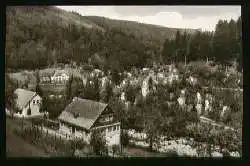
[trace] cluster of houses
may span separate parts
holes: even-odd
[[[53,71],[45,72],[40,73],[40,77],[41,83],[59,84],[64,84],[68,81],[70,76],[69,77],[69,73],[65,70],[57,70]]]
[[[58,117],[59,125],[59,132],[76,137],[79,137],[83,139],[87,142],[89,142],[91,134],[94,130],[98,130],[102,132],[108,145],[120,144],[120,122],[115,119],[114,113],[108,104],[75,97],[72,101],[61,113]],[[176,67],[171,65],[156,69],[151,69],[145,68],[140,71],[136,70],[131,72],[122,73],[125,77],[121,84],[114,88],[120,89],[120,99],[125,102],[126,98],[124,88],[128,83],[132,85],[140,87],[142,96],[146,97],[149,92],[148,80],[152,77],[153,84],[171,84],[175,81],[179,81],[179,73]],[[42,103],[42,98],[35,92],[24,89],[17,89],[15,92],[17,96],[16,104],[18,108],[18,112],[14,116],[21,117],[27,117],[44,116],[44,113],[40,112],[40,108]],[[41,82],[46,83],[64,84],[69,80],[70,74],[67,70],[57,70],[52,72],[40,75]],[[110,71],[106,76],[102,70],[94,69],[82,77],[84,83],[86,83],[86,77],[88,76],[92,77],[97,75],[101,81],[101,86],[104,87],[107,82],[111,81],[110,76]],[[204,109],[206,113],[213,110],[211,106],[213,98],[209,93],[204,96],[205,104]],[[201,115],[203,105],[201,93],[197,92],[196,95],[196,108],[198,115]],[[177,101],[181,107],[186,105],[185,88],[177,98]],[[191,76],[186,80],[191,84],[197,84],[197,78]],[[221,117],[230,108],[224,105],[221,113]],[[169,94],[170,98],[174,94]],[[8,109],[6,113],[9,113]]]

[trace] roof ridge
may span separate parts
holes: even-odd
[[[101,104],[106,105],[107,105],[109,104],[105,103],[93,100],[80,98],[78,97],[76,97],[76,99],[81,100],[89,101],[89,102]]]

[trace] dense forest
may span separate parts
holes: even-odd
[[[219,63],[225,65],[230,65],[234,61],[238,62],[238,69],[242,69],[242,42],[241,38],[242,32],[242,26],[241,17],[239,17],[237,21],[231,20],[229,22],[220,20],[217,24],[214,32],[198,32],[193,35],[189,35],[185,33],[183,35],[177,32],[176,35],[175,40],[166,39],[164,44],[164,48],[162,54],[166,63],[170,61],[183,61],[210,60],[214,60]]]
[[[79,65],[90,63],[101,69],[106,69],[115,68],[120,71],[123,70],[129,70],[133,67],[141,68],[147,66],[151,66],[152,62],[163,63],[179,62],[212,59],[224,64],[229,64],[233,59],[239,62],[239,68],[242,68],[241,61],[242,54],[241,43],[241,17],[237,21],[231,20],[230,22],[224,21],[219,21],[214,32],[201,32],[197,30],[186,29],[176,29],[144,24],[128,21],[121,21],[108,19],[103,17],[89,16],[82,16],[77,13],[64,11],[55,7],[30,7],[7,7],[6,32],[6,67],[13,69],[29,69],[42,68],[61,63],[65,65],[75,61]]]
[[[83,17],[76,13],[64,11],[54,7],[32,7],[7,7],[6,32],[6,63],[9,68],[16,69],[20,69],[24,68],[28,69],[41,68],[58,63],[69,63],[74,61],[80,64],[88,63],[91,58],[93,64],[101,68],[113,66],[128,70],[133,66],[138,67],[143,67],[149,64],[154,60],[160,59],[161,49],[163,45],[165,38],[172,38],[177,29],[173,29],[144,24],[133,22],[117,21],[99,17]],[[179,31],[183,33],[184,29]]]

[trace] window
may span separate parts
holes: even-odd
[[[117,130],[116,129],[116,126],[113,126],[113,131]]]
[[[33,104],[35,104],[35,100],[33,100]]]
[[[119,130],[119,125],[117,125],[117,130]]]
[[[39,104],[39,100],[37,100],[37,104]]]

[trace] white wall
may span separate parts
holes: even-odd
[[[27,115],[27,112],[29,108],[29,106],[31,110],[31,114],[30,116],[40,115],[43,114],[39,112],[40,107],[42,102],[42,98],[38,95],[37,95],[30,101],[30,105],[29,104],[24,108],[23,108],[21,116],[27,117],[30,115]],[[33,100],[35,100],[35,104],[33,104]],[[40,104],[37,104],[37,102],[38,100]]]
[[[70,126],[65,125],[64,123],[60,122],[59,132],[64,133],[62,134],[66,134],[70,136],[75,137],[82,139],[88,143],[89,143],[90,139],[90,134],[85,132],[84,130],[82,131],[76,129],[74,134],[73,132],[72,134],[72,127]]]
[[[120,123],[114,123],[116,124],[112,124],[104,127],[99,127],[92,129],[94,130],[100,128],[98,129],[102,128],[103,130],[103,136],[105,137],[107,145],[110,146],[115,145],[119,145],[120,143]]]
[[[120,123],[117,123],[115,124],[103,127],[104,129],[104,133],[103,133],[106,140],[107,145],[110,146],[115,145],[119,145],[120,143]],[[88,143],[90,142],[91,134],[93,132],[87,133],[83,130],[84,131],[75,130],[75,133],[72,133],[72,127],[66,125],[61,122],[60,124],[59,131],[60,132],[64,134],[71,135],[69,136],[77,137],[82,139]],[[114,129],[115,126],[115,131]],[[111,130],[108,129],[110,128]]]
[[[120,124],[118,125],[116,125],[108,127],[105,129],[106,133],[105,132],[106,136],[105,137],[108,145],[110,146],[115,145],[119,145],[120,143]],[[110,130],[109,132],[109,128],[112,128],[111,132]],[[115,127],[115,131],[114,129]]]

